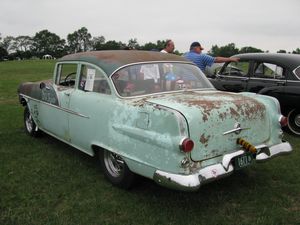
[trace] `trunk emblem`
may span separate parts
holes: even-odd
[[[239,134],[242,130],[251,129],[249,128],[242,128],[240,123],[238,121],[236,124],[235,122],[234,129],[224,132],[223,135],[226,135],[232,133]]]

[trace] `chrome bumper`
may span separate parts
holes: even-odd
[[[237,156],[244,154],[246,152],[243,150],[239,150],[229,154],[224,155],[221,163],[219,163],[200,169],[196,173],[188,175],[179,174],[175,174],[158,170],[156,170],[153,177],[154,181],[163,186],[174,189],[185,191],[194,191],[199,189],[201,185],[220,178],[230,175],[234,171],[234,167],[232,163],[232,159]],[[278,155],[290,153],[292,149],[291,145],[287,141],[270,147],[263,145],[255,147],[259,150],[256,156],[256,161],[264,161]]]

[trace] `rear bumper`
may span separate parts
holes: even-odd
[[[216,180],[229,175],[234,171],[234,167],[232,163],[232,159],[237,156],[244,154],[246,152],[243,150],[239,150],[229,154],[224,155],[221,163],[219,163],[200,169],[196,173],[188,175],[170,173],[164,171],[156,170],[153,177],[154,181],[163,186],[174,189],[185,191],[194,191],[199,189],[201,185],[207,183],[211,181]],[[284,142],[279,144],[269,147],[263,145],[257,146],[258,152],[256,157],[256,161],[264,161],[276,156],[289,153],[293,150],[291,146],[288,142]]]

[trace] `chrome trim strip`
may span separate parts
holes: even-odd
[[[31,100],[36,101],[36,102],[45,104],[51,107],[54,107],[55,108],[71,114],[79,116],[85,118],[89,119],[90,117],[68,109],[60,107],[61,106],[54,105],[44,101],[39,100],[23,94],[21,94],[19,95],[25,98],[27,98]]]
[[[296,75],[297,74],[293,74],[299,79],[299,81],[295,80],[279,79],[262,78],[261,78],[250,76],[245,77],[241,76],[243,77],[239,76],[234,76],[220,75],[223,76],[225,78],[238,78],[239,80],[243,80],[243,78],[250,78],[246,81],[256,80],[260,80],[273,81],[279,81],[294,82],[299,82],[300,80]],[[209,78],[207,79],[211,80],[215,80],[217,79]]]
[[[142,61],[140,62],[132,63],[124,65],[118,68],[112,72],[109,76],[111,78],[112,75],[118,71],[126,67],[132,66],[134,65],[145,64],[160,63],[178,63],[187,64],[196,65],[192,62],[186,61]]]

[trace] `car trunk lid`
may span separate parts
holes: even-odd
[[[148,102],[165,106],[176,110],[183,114],[188,122],[190,137],[196,145],[190,155],[194,161],[200,161],[220,156],[237,150],[241,148],[236,142],[239,137],[243,138],[254,145],[261,144],[269,138],[269,122],[264,104],[261,103],[253,98],[245,96],[240,94],[215,91],[185,91],[187,92],[161,95],[147,99]],[[236,127],[241,127],[240,131],[234,131]]]

